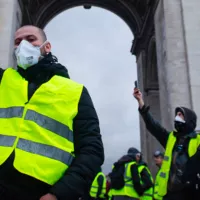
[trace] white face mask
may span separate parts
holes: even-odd
[[[15,54],[17,61],[18,66],[26,70],[29,67],[34,65],[38,63],[39,59],[42,56],[40,51],[41,47],[48,41],[46,41],[40,46],[33,46],[32,44],[25,40],[22,40],[20,44],[15,51]]]
[[[185,123],[185,122],[181,117],[177,115],[175,118],[176,123],[177,122],[180,122]]]

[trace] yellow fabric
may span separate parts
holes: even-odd
[[[113,189],[112,188],[110,194],[112,194],[112,196],[120,196],[122,195],[130,197],[137,198],[139,199],[139,195],[137,193],[134,189],[132,179],[131,171],[131,167],[132,165],[136,165],[136,162],[129,162],[131,163],[126,163],[125,166],[125,174],[124,178],[125,182],[125,186],[119,190]]]
[[[191,157],[196,153],[198,146],[199,148],[200,142],[200,136],[198,133],[197,138],[191,138],[189,144],[188,151],[189,157]]]
[[[106,176],[103,174],[105,173],[99,172],[96,176],[93,182],[92,183],[90,190],[90,196],[94,198],[105,198],[106,192]],[[102,189],[99,195],[98,194],[99,187],[100,187],[98,183],[98,179],[101,175],[103,178],[103,184]]]
[[[83,85],[76,83],[69,79],[63,77],[57,76],[52,77],[49,81],[41,85],[28,102],[28,82],[17,72],[13,68],[8,68],[4,73],[0,87],[0,94],[1,98],[0,102],[0,137],[5,137],[9,136],[16,137],[14,144],[11,146],[5,146],[0,143],[0,166],[9,157],[13,150],[15,150],[15,154],[14,167],[19,171],[51,185],[58,181],[63,175],[69,166],[65,163],[53,158],[57,156],[64,160],[64,156],[68,154],[69,158],[73,158],[74,145],[72,141],[64,137],[65,133],[61,131],[63,127],[71,133],[73,133],[73,120],[78,112],[78,105],[82,91]],[[22,115],[18,117],[7,117],[1,109],[15,109],[18,107],[22,108]],[[53,126],[51,122],[52,121],[60,127]],[[63,156],[55,154],[58,152],[62,152]],[[44,147],[43,149],[39,149],[40,145]],[[37,150],[39,153],[32,153]],[[34,118],[33,113],[37,113]],[[30,143],[30,146],[24,145]],[[22,149],[30,149],[27,151]],[[52,148],[52,152],[48,150]]]
[[[111,188],[108,193],[108,200],[112,200],[113,195],[112,190]]]
[[[172,152],[176,141],[176,137],[175,137],[173,132],[170,133],[170,134],[167,142],[165,154],[161,169],[159,181],[158,194],[162,197],[164,197],[167,193],[167,187],[169,176],[170,169],[172,160]],[[200,143],[200,137],[198,134],[196,138],[194,138],[190,139],[190,140],[188,148],[188,153],[190,157],[194,155],[195,154]]]
[[[140,197],[136,191],[135,191],[132,179],[131,170],[131,166],[138,164],[135,162],[132,162],[125,164],[125,174],[124,178],[125,182],[125,186],[121,189],[120,190],[112,189],[111,190],[109,193],[109,196],[126,196],[139,199],[142,200],[152,200],[153,198],[153,188],[151,188],[144,192],[145,193],[141,196]],[[153,181],[153,179],[149,170],[145,165],[141,165],[138,167],[138,171],[140,176],[141,184],[143,184],[142,180],[141,179],[141,173],[144,168],[147,170],[151,177],[152,183]]]
[[[160,168],[156,176],[154,187],[154,199],[157,200],[162,200],[163,198],[162,197],[158,195],[158,192],[159,182],[161,169]]]
[[[150,188],[144,192],[144,193],[140,198],[140,200],[153,200],[153,187]],[[142,174],[143,169],[146,169],[148,172],[151,178],[152,183],[153,181],[153,179],[151,173],[148,168],[144,165],[139,166],[139,169],[138,169],[141,176],[141,172]],[[144,183],[142,182],[141,182],[142,184]]]

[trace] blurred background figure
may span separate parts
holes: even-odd
[[[163,153],[160,151],[155,151],[153,156],[154,160],[154,161],[156,165],[159,169],[156,175],[156,177],[154,187],[154,193],[153,197],[154,195],[154,200],[162,200],[162,198],[163,197],[159,196],[158,192],[159,182],[160,172],[162,171],[160,171],[164,157],[164,153]]]
[[[160,168],[161,168],[162,163],[164,158],[164,153],[163,153],[160,151],[155,151],[154,156],[153,154],[154,160],[154,161],[157,167]]]
[[[151,200],[152,198],[153,189],[150,190],[153,186],[152,178],[150,173],[147,167],[143,161],[142,160],[142,155],[140,151],[133,147],[130,147],[126,155],[122,156],[116,163],[114,163],[112,172],[109,175],[111,179],[111,189],[109,193],[109,196],[113,198],[115,200],[134,200],[145,199]]]

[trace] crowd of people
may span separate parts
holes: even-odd
[[[90,195],[87,197],[83,197],[84,200],[89,200],[94,199],[101,200],[99,199],[116,200],[135,200],[140,199],[144,200],[161,199],[158,195],[158,186],[157,182],[159,177],[159,171],[160,171],[164,155],[161,151],[156,151],[153,156],[155,164],[158,168],[158,172],[156,178],[155,183],[149,168],[148,167],[147,163],[144,162],[142,158],[142,154],[137,148],[131,147],[128,151],[126,155],[122,156],[118,161],[113,164],[113,168],[111,172],[106,176],[101,172],[96,176],[95,180],[92,184],[90,190]],[[96,177],[102,176],[100,180],[96,182]]]
[[[153,156],[158,169],[157,175],[153,178],[147,163],[143,159],[143,154],[137,149],[133,147],[129,148],[126,154],[113,164],[111,172],[106,175],[101,170],[104,160],[104,150],[101,137],[98,117],[88,91],[83,85],[71,80],[67,70],[51,52],[51,45],[44,31],[36,26],[26,25],[17,30],[14,37],[14,50],[17,66],[13,68],[6,66],[0,69],[0,92],[1,96],[0,103],[0,200],[88,200],[92,199],[123,200],[200,200],[200,135],[195,132],[197,117],[194,111],[180,106],[175,109],[174,122],[174,130],[168,131],[155,120],[150,113],[150,107],[145,104],[140,90],[136,87],[133,94],[139,105],[139,112],[143,119],[149,132],[158,140],[165,150],[165,152],[156,151]]]
[[[104,199],[123,200],[195,200],[200,199],[200,135],[195,132],[197,117],[194,111],[184,107],[178,107],[175,109],[174,124],[174,131],[168,131],[155,120],[150,113],[150,107],[146,106],[142,97],[142,94],[138,88],[134,88],[133,96],[135,97],[139,105],[139,111],[144,121],[149,132],[158,140],[165,150],[165,152],[157,151],[154,154],[154,161],[158,168],[158,171],[154,181],[147,164],[143,161],[141,152],[134,148],[130,148],[125,156],[119,159],[113,166],[112,172],[107,177],[108,186],[107,193],[105,193]]]

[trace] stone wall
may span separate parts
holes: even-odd
[[[189,80],[188,84],[190,89],[190,93],[187,95],[191,95],[192,107],[195,111],[199,117],[198,120],[197,126],[197,130],[200,130],[200,100],[200,10],[199,12],[200,5],[200,1],[198,0],[182,0],[182,5],[181,5],[183,21],[183,25],[185,37],[186,52],[186,56],[188,67],[187,71],[189,79]]]
[[[14,46],[14,34],[16,29],[20,26],[21,22],[21,11],[17,0],[0,0],[0,67],[5,69],[6,68],[10,66],[14,66],[15,61],[14,60],[13,48]]]
[[[162,123],[169,130],[173,128],[174,111],[175,107],[180,106],[185,106],[191,109],[192,105],[191,98],[192,100],[189,84],[187,52],[185,42],[185,34],[183,25],[182,10],[182,0],[160,0],[160,1],[155,14],[155,24],[156,36],[157,52],[158,72],[159,76],[160,96],[161,115]]]
[[[146,73],[148,65],[146,61],[148,60],[145,51],[142,51],[139,55],[137,59],[137,65],[138,77],[139,87],[142,93],[143,93],[143,97],[146,105],[150,106],[150,110],[152,115],[156,120],[160,122],[161,121],[160,114],[160,104],[159,91],[157,87],[157,91],[154,87],[150,89],[149,85],[153,85],[150,82],[147,86],[148,81],[146,80],[151,78],[148,70],[148,73]],[[150,167],[152,174],[155,176],[157,169],[153,160],[153,154],[156,150],[160,150],[162,151],[163,149],[156,139],[147,131],[145,124],[141,116],[140,119],[140,130],[141,136],[140,134],[141,144],[141,150],[143,154],[143,160],[147,162],[149,167]],[[148,87],[148,91],[146,90]],[[157,72],[157,70],[154,71]]]

